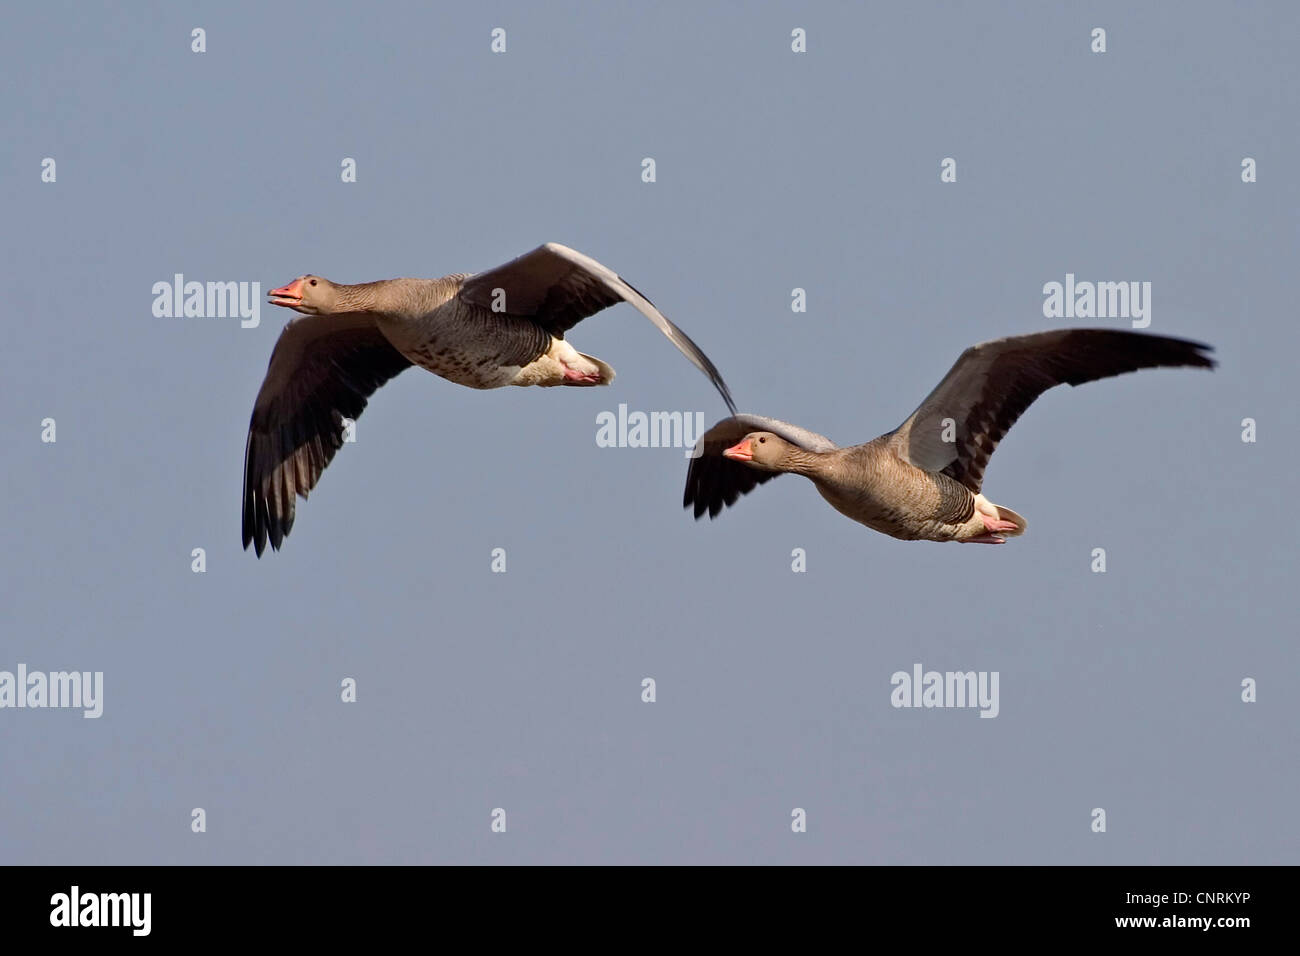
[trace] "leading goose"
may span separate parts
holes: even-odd
[[[275,346],[252,413],[246,445],[242,513],[243,547],[253,545],[260,558],[268,541],[277,551],[294,523],[296,494],[305,499],[344,440],[345,419],[357,419],[375,389],[414,364],[456,383],[483,390],[505,386],[592,386],[609,384],[616,373],[607,363],[574,350],[563,335],[581,320],[619,302],[629,302],[654,323],[691,362],[708,376],[733,414],[737,411],[719,371],[693,341],[620,276],[591,258],[558,243],[548,243],[506,264],[478,275],[456,274],[437,279],[399,278],[354,285],[341,285],[310,274],[269,292],[269,302],[309,315],[287,322]]]
[[[934,390],[899,428],[865,444],[842,449],[823,436],[778,420],[752,415],[735,415],[720,422],[700,437],[688,470],[683,502],[699,518],[707,512],[712,517],[760,484],[782,473],[802,474],[812,480],[823,497],[839,512],[876,530],[900,539],[999,544],[1025,531],[1026,521],[1012,510],[992,503],[981,492],[984,470],[999,441],[1035,399],[1047,389],[1063,383],[1074,385],[1145,368],[1186,366],[1214,368],[1209,346],[1181,339],[1114,330],[1068,329],[997,339],[968,348]]]

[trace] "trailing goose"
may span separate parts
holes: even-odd
[[[455,274],[436,279],[399,278],[354,285],[339,284],[308,274],[268,293],[270,302],[307,315],[287,322],[275,346],[252,412],[246,446],[241,529],[245,550],[252,543],[259,558],[268,542],[277,550],[294,523],[296,494],[306,498],[343,442],[345,419],[357,419],[374,390],[413,364],[459,384],[482,390],[507,386],[593,386],[610,384],[616,373],[607,363],[573,349],[563,335],[581,320],[619,302],[628,302],[648,318],[715,386],[733,415],[737,409],[717,368],[693,341],[625,280],[595,260],[560,244],[548,243],[506,264],[479,274]]]
[[[1187,366],[1213,369],[1209,346],[1180,339],[1115,330],[1068,329],[997,339],[968,348],[916,411],[899,428],[864,444],[842,449],[823,436],[775,419],[745,414],[724,418],[701,437],[689,465],[683,502],[698,519],[707,512],[711,518],[758,485],[784,473],[804,474],[835,509],[868,527],[900,539],[999,544],[1027,528],[1022,516],[985,498],[981,489],[985,468],[999,441],[1039,395],[1058,384],[1076,385],[1145,368]]]

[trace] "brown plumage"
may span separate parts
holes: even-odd
[[[683,502],[697,517],[714,517],[760,483],[786,472],[809,476],[825,499],[842,514],[899,539],[1003,543],[1003,535],[1021,535],[1027,524],[1017,513],[988,501],[981,492],[984,470],[999,441],[1037,396],[1059,384],[1075,385],[1144,368],[1184,366],[1214,368],[1209,346],[1181,339],[1116,330],[1068,329],[992,340],[967,349],[935,389],[899,428],[867,443],[842,449],[825,437],[778,420],[751,415],[735,415],[720,422],[702,436],[688,470]]]
[[[271,302],[307,314],[286,324],[277,342],[252,413],[246,445],[242,516],[243,545],[261,555],[268,542],[277,550],[294,523],[296,495],[305,499],[344,440],[345,419],[357,419],[375,390],[403,370],[416,364],[456,383],[483,390],[506,386],[590,386],[610,384],[615,370],[599,359],[577,352],[563,337],[580,320],[619,302],[629,302],[656,325],[684,355],[710,379],[734,414],[735,406],[719,371],[693,341],[621,277],[591,258],[559,244],[548,243],[511,262],[477,275],[456,274],[437,279],[394,279],[344,286],[310,274],[269,293]]]

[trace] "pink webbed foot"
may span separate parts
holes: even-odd
[[[600,384],[602,380],[599,372],[592,373],[584,372],[567,367],[565,367],[564,377],[567,382],[572,382],[582,384]]]
[[[978,512],[987,532],[1015,531],[1018,528],[1015,522],[992,517],[982,512]],[[997,539],[1000,542],[1005,539]]]

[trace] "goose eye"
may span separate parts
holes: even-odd
[[[317,284],[317,280],[313,278],[310,282],[311,287],[312,286],[316,286]]]
[[[760,437],[759,442],[761,443],[765,443],[766,439],[765,437]]]

